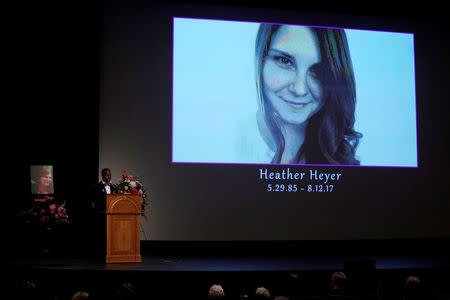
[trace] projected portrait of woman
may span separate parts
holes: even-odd
[[[345,32],[340,29],[314,28],[299,26],[261,24],[257,33],[255,53],[256,57],[256,81],[258,100],[257,125],[262,138],[272,152],[271,163],[290,164],[322,164],[359,165],[359,161],[355,156],[356,148],[362,135],[354,130],[356,96],[353,69]]]
[[[30,166],[31,178],[31,190],[32,194],[54,194],[53,181],[53,170],[52,166]]]
[[[414,42],[414,34],[406,33],[295,25],[181,18],[174,18],[174,30],[172,163],[278,164],[311,165],[343,165],[417,167],[417,149]]]

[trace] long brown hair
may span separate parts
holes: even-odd
[[[310,118],[306,129],[304,142],[296,156],[296,163],[300,162],[303,157],[307,164],[330,164],[359,165],[360,163],[355,156],[356,149],[363,134],[354,131],[356,96],[355,79],[345,31],[341,29],[335,29],[311,27],[312,32],[316,35],[321,55],[321,61],[316,71],[318,78],[324,89],[324,103],[319,111]],[[256,84],[260,110],[264,115],[265,121],[277,146],[275,154],[271,162],[280,164],[285,145],[284,137],[281,130],[279,117],[270,102],[265,100],[262,85],[262,72],[264,61],[270,47],[272,37],[282,25],[261,24],[257,33],[255,51]]]

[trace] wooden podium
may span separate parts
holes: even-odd
[[[106,263],[138,262],[142,262],[142,258],[140,252],[140,227],[141,205],[141,195],[121,194],[108,194],[106,201],[106,213],[107,219],[106,223],[107,228]]]

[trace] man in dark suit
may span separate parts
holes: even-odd
[[[91,196],[89,200],[89,212],[88,214],[90,230],[86,233],[90,235],[90,243],[89,256],[92,256],[96,259],[103,262],[105,261],[106,253],[106,194],[118,194],[118,187],[111,183],[111,171],[107,167],[101,170],[102,180],[95,185],[92,190]]]
[[[117,194],[118,192],[117,186],[111,183],[111,172],[109,168],[105,168],[101,170],[102,180],[94,186],[94,196],[91,200],[91,208],[97,213],[104,213],[106,210],[106,194]]]

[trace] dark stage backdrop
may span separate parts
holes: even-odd
[[[111,167],[113,180],[118,178],[122,169],[141,178],[148,190],[150,204],[147,210],[147,217],[142,217],[142,240],[176,241],[319,240],[384,239],[397,238],[441,238],[450,236],[450,206],[448,200],[448,155],[444,150],[444,142],[448,137],[448,111],[447,88],[449,76],[448,41],[445,37],[448,27],[425,20],[415,20],[335,14],[317,11],[308,13],[292,10],[252,9],[244,7],[193,5],[155,5],[140,3],[118,5],[104,5],[101,27],[100,68],[99,168]],[[180,17],[299,24],[414,33],[418,156],[418,168],[325,166],[302,166],[172,163],[173,16]],[[277,179],[276,172],[281,175],[290,173],[305,173],[303,180]],[[338,179],[326,182],[325,177],[332,174]],[[297,191],[287,191],[291,184],[297,184]],[[280,189],[282,183],[285,191],[275,191],[270,189]],[[378,122],[386,122],[380,114]]]
[[[14,241],[8,249],[15,255],[33,255],[33,247],[42,244],[34,228],[24,227],[22,220],[17,218],[17,214],[30,207],[32,200],[30,189],[30,165],[52,165],[55,179],[54,196],[60,203],[66,202],[72,225],[64,227],[64,232],[58,236],[58,245],[70,245],[69,250],[80,244],[81,237],[76,234],[85,220],[87,191],[98,179],[98,89],[99,7],[95,5],[62,5],[57,7],[49,4],[31,4],[25,8],[21,7],[17,9],[19,17],[11,30],[15,71],[11,74],[15,94],[9,102],[15,107],[14,114],[9,114],[6,118],[14,121],[19,129],[14,131],[14,157],[20,157],[19,163],[13,169],[15,189],[10,201],[5,201],[5,210],[11,218],[11,229],[6,232]]]

